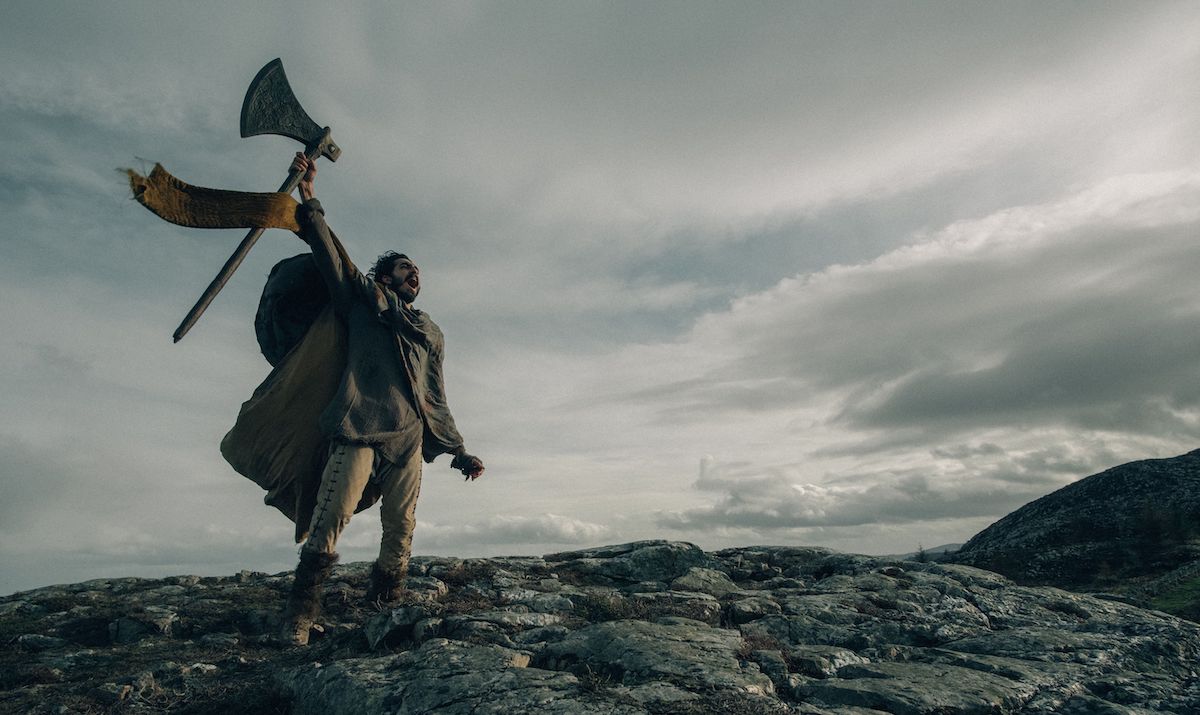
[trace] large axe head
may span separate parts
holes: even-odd
[[[290,137],[304,144],[313,156],[318,153],[335,162],[342,152],[329,136],[328,128],[323,128],[311,119],[298,102],[289,84],[280,59],[276,58],[261,69],[248,88],[241,111],[240,130],[242,138],[263,134],[275,134]]]

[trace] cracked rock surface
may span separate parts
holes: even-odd
[[[1200,624],[1128,604],[1044,587],[1020,587],[1000,575],[970,567],[867,557],[808,547],[747,547],[708,553],[683,542],[645,541],[534,557],[479,559],[415,558],[406,599],[382,611],[363,602],[369,563],[338,566],[326,590],[324,619],[309,648],[281,649],[269,637],[292,576],[243,573],[226,578],[109,579],[24,592],[0,599],[0,633],[8,644],[0,669],[0,712],[355,713],[613,713],[617,714],[868,713],[1200,713]]]

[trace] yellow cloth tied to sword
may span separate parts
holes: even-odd
[[[335,394],[347,361],[345,328],[328,305],[319,315],[296,346],[292,348],[242,406],[233,427],[222,440],[221,453],[235,470],[267,491],[264,501],[279,510],[296,524],[295,538],[298,543],[306,538],[327,447],[318,427],[318,417]],[[171,224],[201,228],[279,228],[300,233],[296,213],[299,203],[288,194],[229,191],[188,185],[156,164],[148,177],[126,169],[135,200]],[[378,493],[366,493],[359,505],[360,511],[378,499]],[[353,266],[343,251],[342,260]]]
[[[291,195],[277,192],[265,193],[233,191],[194,186],[186,183],[173,176],[157,162],[148,176],[143,176],[131,169],[126,169],[134,198],[145,207],[168,222],[183,226],[201,228],[279,228],[298,233],[300,228],[295,216],[299,204]]]

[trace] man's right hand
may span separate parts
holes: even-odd
[[[302,152],[297,152],[291,166],[291,170],[302,173],[301,179],[298,186],[302,200],[306,201],[314,196],[314,183],[317,172],[316,161],[310,159]]]

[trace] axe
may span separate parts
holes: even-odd
[[[280,59],[276,58],[263,67],[250,84],[243,103],[240,121],[240,133],[243,138],[261,134],[275,134],[293,138],[306,146],[305,155],[314,162],[320,155],[336,162],[342,150],[331,139],[330,127],[320,128],[301,107],[290,87]],[[265,229],[257,228],[250,230],[173,334],[174,342],[179,342],[197,321],[243,260]],[[287,178],[277,191],[291,194],[299,183],[301,172],[289,171]]]

